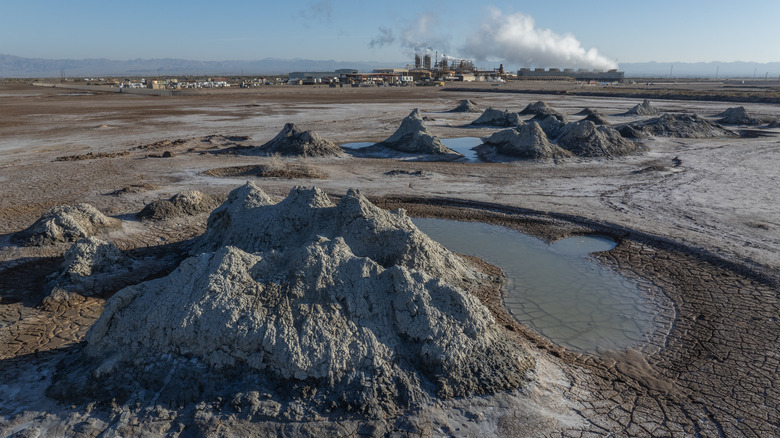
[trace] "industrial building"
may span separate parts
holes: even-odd
[[[576,70],[568,68],[562,70],[558,68],[537,68],[533,69],[529,68],[521,68],[517,73],[517,79],[522,80],[570,80],[588,82],[592,81],[599,82],[621,82],[624,77],[624,73],[615,69],[607,71],[580,69]]]

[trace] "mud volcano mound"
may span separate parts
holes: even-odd
[[[457,107],[449,111],[455,113],[475,113],[480,112],[479,108],[478,108],[477,104],[470,100],[465,99],[461,101]]]
[[[119,228],[122,224],[119,220],[105,216],[93,206],[85,203],[81,203],[74,206],[57,206],[47,211],[34,223],[28,228],[17,233],[13,237],[14,241],[26,246],[37,246],[50,245],[65,242],[71,242],[113,229]]]
[[[626,112],[621,115],[630,116],[647,116],[656,115],[660,114],[660,111],[654,107],[651,106],[649,100],[645,99],[642,103],[635,106]]]
[[[492,148],[496,153],[510,157],[536,159],[567,157],[573,156],[570,152],[563,149],[549,141],[548,137],[538,123],[531,122],[518,128],[502,130],[493,134],[484,140],[476,151],[487,158]]]
[[[592,122],[597,125],[610,125],[604,114],[597,110],[594,110],[590,108],[586,108],[574,115],[579,115],[586,116],[581,120],[588,120]]]
[[[372,149],[378,149],[385,148],[397,151],[414,154],[439,155],[450,155],[454,158],[460,157],[460,154],[448,148],[442,144],[439,138],[435,136],[428,130],[418,109],[415,109],[406,117],[402,121],[400,126],[393,135],[384,141],[369,147]]]
[[[691,115],[685,114],[665,114],[659,117],[648,120],[625,125],[619,128],[620,133],[626,137],[658,136],[684,138],[707,138],[736,136],[737,135],[717,124],[699,117],[695,114]]]
[[[219,201],[209,195],[193,190],[188,190],[177,194],[166,200],[160,200],[152,202],[143,208],[136,216],[141,219],[162,220],[178,217],[195,215],[211,211],[219,205]]]
[[[333,142],[324,139],[314,132],[301,130],[292,123],[286,123],[278,135],[268,142],[259,147],[260,151],[269,155],[277,153],[283,156],[319,157],[334,156],[343,156],[344,154],[341,148]]]
[[[757,125],[762,123],[762,121],[756,118],[751,117],[747,112],[744,107],[740,106],[730,108],[714,117],[720,117],[716,123],[736,125]]]
[[[506,110],[502,111],[489,107],[475,120],[470,125],[484,125],[504,127],[512,127],[524,124],[518,113],[510,112]]]
[[[93,236],[77,241],[66,251],[61,269],[47,285],[49,299],[65,299],[69,293],[77,293],[81,295],[96,295],[110,290],[115,290],[128,284],[130,271],[135,267],[133,261],[122,253],[115,245]]]
[[[556,140],[559,146],[577,156],[586,157],[616,157],[636,153],[639,146],[634,142],[625,138],[616,130],[607,126],[598,126],[587,120],[577,122],[569,123],[564,126]]]
[[[518,114],[524,115],[533,114],[535,120],[541,120],[549,116],[553,116],[558,120],[562,122],[567,122],[566,118],[562,114],[557,111],[553,109],[546,103],[542,101],[538,101],[528,105]]]
[[[488,280],[484,274],[419,231],[402,210],[387,213],[351,190],[336,205],[319,189],[294,188],[285,200],[275,203],[255,185],[249,183],[232,191],[227,201],[210,215],[207,231],[200,239],[200,249],[168,276],[122,289],[106,302],[104,313],[88,332],[80,356],[65,364],[46,393],[60,400],[89,399],[182,404],[225,397],[235,409],[251,413],[253,420],[295,421],[353,414],[380,417],[427,403],[435,398],[487,393],[518,387],[534,363],[499,327],[487,309],[468,290]]]

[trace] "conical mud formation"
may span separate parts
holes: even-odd
[[[428,129],[418,109],[414,109],[407,117],[403,119],[400,126],[392,136],[382,142],[376,144],[371,148],[386,148],[406,153],[415,154],[452,155],[458,157],[461,155],[443,145],[438,137],[434,136]]]
[[[279,154],[283,156],[317,157],[336,156],[340,156],[344,155],[342,149],[334,143],[321,137],[316,132],[305,130],[301,130],[292,123],[286,123],[278,135],[268,142],[260,146],[259,150],[267,154]]]
[[[519,114],[523,115],[532,114],[534,115],[533,120],[542,120],[546,118],[551,116],[562,122],[566,123],[567,121],[565,117],[560,113],[552,108],[546,103],[542,101],[537,101],[537,102],[527,105]]]
[[[427,403],[435,397],[453,397],[493,392],[518,387],[534,362],[507,337],[484,306],[468,291],[487,281],[485,275],[417,230],[403,211],[389,212],[380,209],[352,190],[335,205],[321,190],[296,188],[278,204],[250,183],[232,191],[227,201],[210,215],[207,232],[200,238],[199,249],[168,276],[123,289],[107,301],[104,312],[88,333],[83,355],[49,387],[49,395],[65,400],[85,394],[123,401],[128,399],[178,403],[229,397],[236,409],[253,409],[259,412],[254,419],[299,421],[350,412],[379,417]]]
[[[524,123],[521,119],[518,113],[510,112],[506,110],[502,111],[489,107],[475,120],[470,124],[475,125],[483,125],[505,127],[513,127],[522,125]]]
[[[624,136],[640,137],[645,136],[656,136],[686,138],[707,138],[735,136],[735,134],[719,125],[699,117],[695,114],[691,115],[687,114],[665,114],[660,117],[640,122],[625,125],[619,129]]]
[[[470,100],[464,98],[457,107],[448,112],[461,113],[475,113],[480,112],[479,108],[478,108],[477,104]]]
[[[163,220],[183,216],[189,216],[209,212],[218,206],[219,202],[211,196],[195,190],[188,190],[177,194],[166,200],[161,200],[155,201],[149,204],[137,214],[137,217],[142,219]]]
[[[562,130],[557,139],[558,146],[580,157],[616,157],[636,153],[639,146],[634,142],[625,138],[616,130],[606,126],[598,126],[590,121],[584,120],[567,124]]]
[[[735,125],[757,125],[761,123],[761,120],[750,116],[744,107],[741,106],[729,108],[725,111],[715,116],[721,118],[717,120],[717,123]]]
[[[508,129],[497,132],[484,140],[484,145],[494,147],[496,152],[502,155],[519,158],[541,159],[550,158],[571,157],[571,153],[562,149],[548,140],[547,136],[537,122],[531,122],[523,126],[515,129]]]
[[[649,100],[645,99],[642,103],[635,106],[625,113],[623,115],[628,115],[647,116],[656,115],[660,114],[660,111],[654,107],[651,106]]]
[[[17,233],[13,237],[15,241],[28,246],[36,246],[49,245],[66,242],[74,242],[80,239],[121,227],[121,221],[106,216],[89,204],[82,203],[74,206],[58,206],[47,211],[34,223],[26,229]]]

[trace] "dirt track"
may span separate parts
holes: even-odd
[[[282,196],[294,185],[318,185],[337,197],[353,186],[387,207],[403,206],[412,214],[482,220],[510,225],[552,240],[574,232],[606,231],[623,240],[617,248],[602,256],[603,262],[664,292],[670,301],[671,329],[640,351],[615,352],[592,358],[564,351],[523,328],[503,312],[498,294],[482,297],[502,323],[539,349],[539,355],[564,372],[568,384],[556,388],[556,400],[567,400],[584,426],[572,427],[565,435],[580,436],[581,428],[598,435],[609,431],[622,435],[680,434],[764,436],[778,434],[780,339],[778,288],[780,265],[780,196],[774,188],[780,151],[778,137],[699,140],[657,139],[645,141],[645,155],[613,160],[570,160],[562,164],[522,162],[510,164],[430,163],[354,158],[287,160],[293,166],[316,169],[323,179],[256,178],[265,191]],[[293,122],[338,143],[385,140],[401,120],[415,106],[428,113],[430,130],[441,137],[485,136],[495,129],[463,127],[478,115],[443,113],[465,97],[485,107],[517,109],[541,99],[569,117],[586,106],[616,115],[637,103],[636,99],[451,92],[430,88],[392,89],[273,87],[249,92],[180,97],[149,97],[114,95],[61,96],[62,90],[27,87],[0,87],[0,183],[0,338],[4,347],[0,354],[1,390],[13,395],[0,404],[0,433],[31,422],[52,435],[54,424],[75,424],[90,415],[78,407],[74,412],[39,399],[43,385],[20,370],[36,367],[45,380],[58,355],[66,354],[102,309],[102,299],[75,301],[64,307],[37,307],[45,276],[54,271],[66,246],[41,249],[19,248],[10,244],[9,235],[28,226],[49,207],[87,201],[105,213],[125,219],[125,228],[108,237],[122,249],[143,248],[187,239],[202,230],[206,216],[177,219],[163,223],[142,223],[130,218],[146,204],[189,188],[221,196],[250,176],[235,178],[208,176],[231,174],[213,169],[266,165],[268,158],[234,155],[230,148],[262,144],[276,134],[286,122]],[[503,414],[467,425],[459,432],[491,430],[504,435],[533,431],[528,412],[521,409],[522,394],[503,404]],[[686,111],[709,117],[731,106],[725,103],[653,101],[662,111]],[[778,106],[745,105],[753,113],[780,117]],[[99,415],[94,430],[121,423]],[[536,430],[550,435],[566,425],[552,424]],[[610,115],[613,124],[633,119]],[[55,413],[56,419],[44,419],[43,412]],[[171,158],[149,157],[171,151]],[[198,427],[210,430],[206,420]]]

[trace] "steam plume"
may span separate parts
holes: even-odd
[[[491,9],[491,15],[481,26],[479,31],[469,36],[463,49],[465,55],[480,60],[497,57],[508,63],[530,67],[559,67],[609,69],[617,68],[617,64],[599,53],[596,49],[585,50],[577,39],[571,34],[560,35],[548,29],[537,29],[533,18],[520,13],[505,15],[496,9]]]

